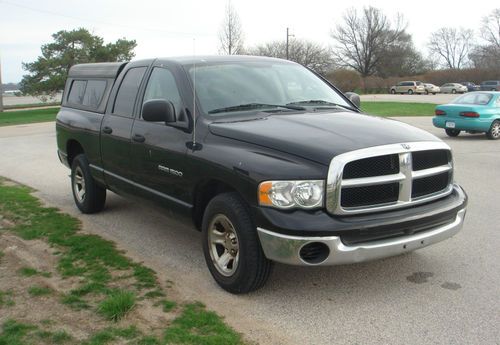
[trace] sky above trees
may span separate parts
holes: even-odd
[[[124,37],[137,40],[136,58],[162,56],[218,54],[219,42],[218,32],[225,13],[226,0],[203,1],[185,0],[178,2],[163,1],[143,0],[139,5],[116,0],[101,1],[69,2],[61,0],[47,0],[42,2],[33,0],[1,0],[0,5],[0,56],[2,63],[3,82],[19,82],[24,73],[21,63],[34,61],[40,54],[40,46],[49,41],[54,32],[84,27],[109,42]],[[427,43],[432,32],[444,26],[473,29],[479,37],[480,20],[498,5],[498,1],[484,0],[477,4],[452,1],[421,1],[417,3],[399,3],[395,7],[393,1],[354,0],[347,2],[311,0],[305,3],[273,0],[231,0],[240,17],[246,45],[253,46],[276,40],[284,40],[288,26],[295,38],[313,41],[323,45],[333,45],[331,33],[347,8],[352,7],[360,8],[369,5],[380,8],[390,19],[400,12],[408,22],[407,32],[412,35],[416,48],[427,55]]]

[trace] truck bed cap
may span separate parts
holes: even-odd
[[[69,71],[68,76],[73,78],[78,77],[85,77],[108,78],[115,78],[122,69],[128,62],[104,62],[102,63],[92,63],[80,64],[72,66]]]

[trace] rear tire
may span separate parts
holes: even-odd
[[[446,134],[450,137],[457,137],[460,133],[461,131],[460,130],[452,129],[445,129]]]
[[[451,93],[454,94],[456,94],[456,90],[454,89],[452,89]]]
[[[395,89],[391,89],[391,94],[396,94],[396,93]]]
[[[500,138],[500,121],[498,120],[494,120],[489,130],[486,134],[487,138],[492,140],[496,140]]]
[[[88,214],[100,212],[104,208],[106,197],[106,189],[97,184],[90,172],[89,162],[84,154],[79,154],[73,159],[71,171],[71,183],[74,200],[76,205],[82,213]]]
[[[266,282],[271,272],[272,262],[266,258],[260,244],[256,228],[253,222],[246,204],[237,193],[224,193],[216,196],[208,204],[203,217],[202,231],[203,249],[207,266],[218,285],[228,292],[235,294],[247,293],[261,288]]]

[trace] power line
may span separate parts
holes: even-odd
[[[132,26],[109,22],[91,19],[88,19],[55,12],[47,10],[24,5],[3,0],[0,0],[0,4],[4,4],[28,10],[35,12],[42,13],[50,15],[62,17],[75,20],[83,21],[105,25],[118,27],[125,28],[133,30],[139,30],[152,32],[175,36],[183,35],[184,36],[217,36],[213,33],[202,32],[204,33],[190,32],[184,32],[168,31],[161,29]]]

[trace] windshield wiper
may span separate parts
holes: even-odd
[[[307,105],[311,105],[328,106],[341,107],[350,110],[358,111],[359,110],[349,106],[331,102],[322,100],[306,100],[304,101],[300,101],[288,103],[287,106],[292,105],[300,104]]]
[[[280,105],[260,103],[247,103],[249,104],[244,104],[233,106],[215,109],[208,111],[209,114],[214,114],[219,113],[236,111],[245,110],[249,110],[263,108],[283,108],[293,110],[305,110],[305,108],[300,106],[290,104],[284,105]]]

